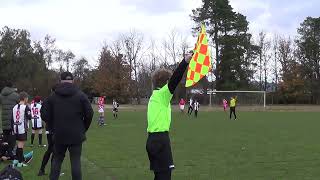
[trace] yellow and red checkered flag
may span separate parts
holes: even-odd
[[[205,26],[201,24],[201,31],[198,37],[197,43],[196,43],[193,56],[189,64],[187,75],[186,83],[185,87],[190,87],[196,84],[202,78],[208,74],[211,68],[211,60],[210,53],[208,45],[208,40],[206,34]]]

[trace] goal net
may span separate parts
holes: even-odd
[[[214,106],[218,106],[222,105],[223,98],[224,100],[225,98],[228,102],[228,104],[229,104],[231,97],[237,97],[237,105],[242,106],[254,106],[265,107],[266,105],[266,92],[264,91],[210,91],[206,94],[209,96],[209,105]]]

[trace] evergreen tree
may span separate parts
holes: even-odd
[[[248,26],[249,24],[244,15],[234,12],[228,0],[203,0],[202,6],[192,11],[191,17],[198,25],[201,23],[205,23],[209,35],[215,47],[216,69],[214,73],[216,77],[216,89],[221,90],[227,90],[246,89],[250,88],[250,81],[253,77],[254,69],[251,67],[255,66],[254,59],[259,48],[251,43],[252,35],[248,31]]]
[[[299,36],[296,42],[298,46],[299,56],[299,60],[303,67],[304,76],[307,78],[306,85],[308,88],[310,93],[312,94],[311,101],[318,104],[320,103],[320,46],[320,17],[318,18],[307,17],[305,21],[301,24],[299,29],[298,27],[298,32]]]

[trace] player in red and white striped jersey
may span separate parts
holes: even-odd
[[[105,102],[105,96],[102,96],[98,98],[98,108],[99,116],[98,125],[103,126],[101,125],[106,125],[104,116]]]

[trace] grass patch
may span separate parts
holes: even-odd
[[[233,180],[238,179],[242,180],[277,179],[285,180],[318,179],[320,175],[320,144],[318,140],[320,136],[319,130],[320,124],[319,117],[320,113],[312,112],[239,112],[239,121],[230,121],[224,112],[200,112],[198,119],[174,112],[170,134],[176,168],[173,173],[173,180],[210,180],[214,179]],[[145,144],[147,136],[146,129],[146,112],[142,111],[138,112],[120,112],[118,121],[113,119],[109,111],[106,119],[108,126],[98,127],[96,123],[97,114],[87,135],[88,139],[83,146],[82,166],[83,172],[83,179],[126,180],[153,179],[152,173],[148,170],[149,164],[145,148]],[[26,180],[46,180],[47,176],[40,178],[36,176],[40,165],[45,148],[33,148],[35,152],[33,161],[28,167],[22,168],[23,175]],[[65,174],[59,179],[66,180],[71,179],[69,157],[66,156],[62,169]],[[28,146],[25,151],[32,150]],[[1,163],[0,167],[3,168],[5,164]],[[49,166],[45,171],[49,172]]]

